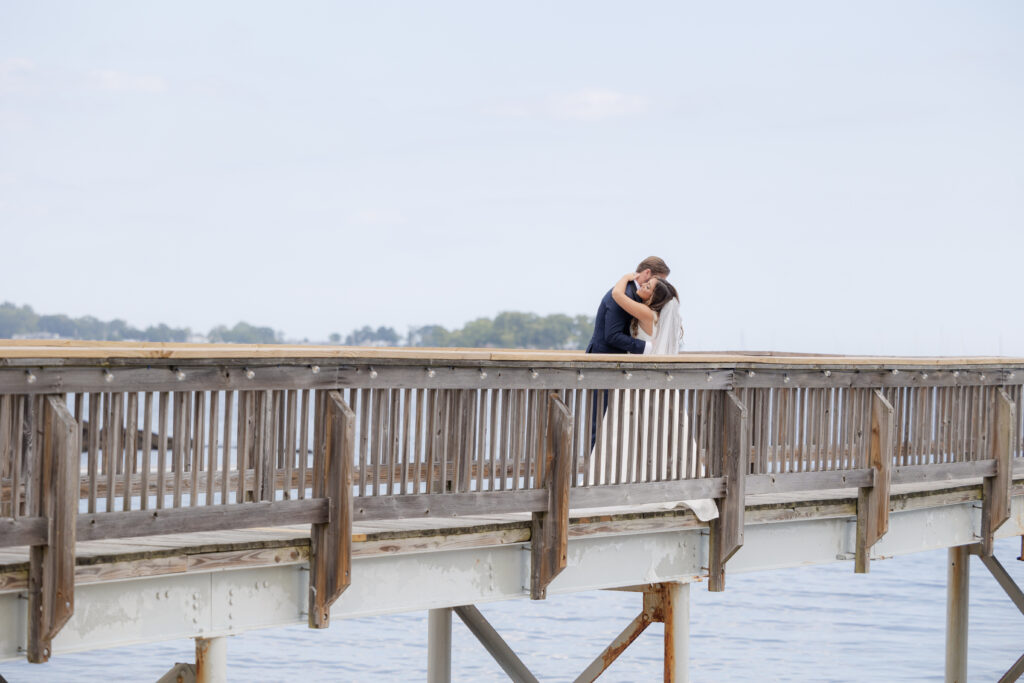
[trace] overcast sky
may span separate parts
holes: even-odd
[[[1024,320],[1019,310],[1024,223],[1024,2],[514,2],[90,3],[0,1],[0,298],[45,313],[121,318],[138,327],[161,322],[201,330],[242,320],[315,341],[362,326],[458,325],[506,310],[590,315],[616,279],[650,253],[665,257],[681,295],[689,349],[766,349],[853,353],[1024,354]]]

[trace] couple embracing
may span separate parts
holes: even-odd
[[[667,279],[670,269],[660,257],[652,256],[640,262],[635,271],[625,274],[603,298],[596,314],[594,331],[586,353],[621,353],[666,355],[678,353],[683,333],[677,292]]]

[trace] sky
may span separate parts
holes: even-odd
[[[507,310],[591,315],[613,282],[650,254],[665,258],[681,296],[687,350],[759,350],[918,355],[1024,355],[1024,319],[1017,312],[1024,235],[1024,4],[1017,2],[515,2],[20,2],[0,0],[0,299],[48,313],[123,319],[139,327],[160,323],[202,331],[240,321],[282,330],[289,339],[316,341],[363,326],[456,326]]]

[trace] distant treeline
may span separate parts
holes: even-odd
[[[449,330],[439,325],[412,327],[403,336],[391,327],[362,327],[343,337],[338,333],[330,334],[329,343],[359,346],[482,347],[548,349],[583,349],[589,340],[593,327],[593,318],[581,315],[573,317],[562,314],[543,316],[531,313],[503,312],[493,318],[479,318],[468,323],[461,328]],[[284,334],[269,327],[257,327],[241,321],[231,328],[221,325],[204,334],[188,328],[174,328],[161,324],[143,329],[132,327],[122,320],[102,321],[90,315],[75,319],[65,315],[39,315],[26,305],[20,307],[7,302],[0,304],[0,338],[30,337],[53,337],[110,341],[182,342],[195,341],[238,343],[280,343],[286,341]]]
[[[195,341],[238,343],[278,343],[283,338],[270,327],[256,327],[240,321],[232,328],[221,325],[214,328],[205,334],[193,331],[189,328],[174,328],[161,324],[143,329],[132,327],[122,320],[103,321],[91,316],[72,318],[66,315],[39,315],[28,305],[19,307],[9,302],[4,302],[0,307],[0,338],[29,337],[53,337],[110,341],[180,342]]]
[[[366,326],[351,333],[342,339],[338,334],[331,335],[331,342],[357,346],[375,345],[384,346],[529,348],[527,349],[583,349],[589,341],[593,328],[593,318],[582,315],[572,317],[562,314],[554,314],[543,317],[533,313],[503,312],[493,318],[479,318],[468,323],[461,328],[450,330],[438,325],[412,327],[404,337],[400,335],[391,327],[380,327],[376,329]]]

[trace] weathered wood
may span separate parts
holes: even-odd
[[[991,459],[966,462],[960,462],[894,467],[891,474],[891,484],[901,484],[951,481],[981,477],[995,476],[996,471],[996,461]]]
[[[989,443],[991,456],[996,462],[996,473],[983,479],[983,501],[981,531],[982,552],[986,556],[992,556],[995,531],[1010,517],[1014,446],[1017,442],[1017,418],[1014,403],[1002,387],[992,392],[990,411],[992,417]]]
[[[865,573],[869,572],[871,547],[888,531],[890,481],[894,457],[894,409],[877,388],[872,394],[871,405],[871,418],[868,465],[874,474],[873,485],[859,488],[855,559],[855,572]]]
[[[544,481],[538,483],[547,489],[547,506],[545,510],[534,512],[532,518],[531,553],[531,580],[530,593],[531,599],[545,599],[548,585],[566,567],[571,475],[571,449],[573,425],[573,418],[564,402],[555,394],[550,394],[547,401],[548,429],[545,440],[544,465],[542,469]]]
[[[40,459],[37,506],[39,515],[47,520],[49,531],[46,544],[32,546],[30,550],[27,656],[30,662],[46,662],[51,654],[51,641],[71,616],[74,609],[74,591],[76,524],[78,493],[78,468],[80,429],[64,403],[63,397],[47,396],[44,403],[42,419],[45,426],[42,447],[38,453]]]
[[[208,420],[209,430],[209,439],[206,462],[206,474],[207,478],[206,493],[206,505],[213,505],[215,501],[215,480],[218,468],[218,455],[219,445],[218,441],[219,429],[219,406],[220,392],[211,390],[210,395]],[[228,470],[225,468],[221,474],[227,474]]]
[[[479,514],[484,510],[488,514],[499,514],[515,512],[529,512],[546,509],[547,491],[543,489],[520,490],[514,491],[418,494],[380,497],[358,497],[354,503],[353,519],[357,522],[403,519],[415,519],[445,517],[455,517]]]
[[[721,405],[719,414],[722,418],[721,431],[717,437],[718,451],[714,456],[721,464],[726,483],[726,495],[718,500],[719,517],[711,521],[709,543],[709,580],[708,587],[710,591],[723,591],[725,587],[725,564],[743,544],[744,532],[746,462],[750,447],[750,436],[748,410],[733,392],[723,392],[718,401]]]
[[[351,557],[353,506],[351,464],[355,451],[355,414],[344,401],[340,392],[332,391],[325,396],[324,452],[316,455],[323,457],[322,476],[314,481],[314,496],[330,498],[329,518],[327,522],[314,524],[311,530],[310,586],[309,601],[309,625],[313,628],[326,628],[329,624],[331,606],[351,582]]]
[[[323,523],[328,519],[329,503],[327,499],[318,497],[297,501],[255,502],[236,505],[224,505],[176,508],[159,510],[137,510],[128,512],[84,514],[77,516],[77,539],[83,541],[219,530],[224,529],[239,529],[313,523]]]
[[[308,437],[309,423],[310,391],[306,389],[301,392],[301,403],[299,437],[298,455],[299,459],[298,466],[300,484],[298,488],[298,499],[306,499],[306,487],[305,483],[308,464],[308,451],[309,441]],[[354,398],[357,394],[354,389],[349,391]]]
[[[746,495],[784,493],[804,491],[855,488],[874,485],[874,471],[868,468],[862,469],[795,473],[749,475],[745,477]]]
[[[726,490],[725,479],[721,477],[704,478],[678,481],[611,485],[573,488],[570,495],[570,505],[572,509],[599,508],[675,502],[705,498],[719,498],[724,496]]]
[[[200,490],[198,484],[199,473],[203,468],[202,464],[205,445],[206,427],[206,392],[198,391],[193,395],[192,426],[191,430],[192,438],[192,447],[190,465],[191,485],[189,499],[189,506],[195,506],[199,504]],[[129,509],[126,505],[125,509]]]
[[[0,519],[0,548],[19,546],[42,545],[46,543],[48,538],[48,522],[46,518],[33,516],[16,518],[8,518]]]

